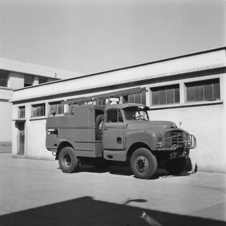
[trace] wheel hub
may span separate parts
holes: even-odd
[[[148,168],[148,164],[149,165],[147,160],[146,157],[142,156],[139,156],[136,160],[136,166],[137,170],[141,173],[145,172]]]
[[[71,156],[69,154],[65,154],[63,157],[63,164],[67,166],[71,165],[72,161]]]

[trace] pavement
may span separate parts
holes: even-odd
[[[97,170],[91,166],[84,166],[79,172],[71,174],[62,173],[56,161],[35,160],[19,158],[12,158],[10,153],[0,153],[0,226],[22,225],[25,226],[42,226],[46,225],[51,226],[63,225],[72,226],[111,226],[115,225],[120,226],[146,226],[150,225],[157,226],[201,226],[226,226],[226,175],[214,173],[198,172],[194,174],[190,173],[183,173],[178,176],[173,176],[168,174],[163,170],[158,170],[155,178],[150,180],[142,180],[134,177],[129,167],[121,166],[113,166],[106,170]],[[148,217],[150,224],[139,216],[144,211]]]

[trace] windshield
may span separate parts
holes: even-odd
[[[125,116],[126,120],[145,120],[149,121],[149,118],[146,110],[136,107],[132,107],[124,109]]]

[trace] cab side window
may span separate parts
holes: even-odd
[[[123,122],[123,120],[122,115],[120,110],[119,110],[113,109],[115,110],[109,110],[107,113],[107,123],[112,123]]]

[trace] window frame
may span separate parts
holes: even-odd
[[[185,99],[186,103],[190,103],[203,102],[217,101],[221,100],[221,95],[220,78],[211,78],[213,79],[209,79],[194,81],[184,83],[185,87],[185,93],[186,97]],[[207,92],[209,91],[212,93],[211,94]],[[211,98],[208,97],[211,96]]]
[[[8,71],[0,70],[0,87],[8,87],[9,76],[9,72]],[[7,82],[5,83],[7,84],[2,86],[1,83],[1,81],[5,82],[3,81]],[[7,78],[5,79],[6,78],[1,78],[1,75],[6,75]]]
[[[39,81],[38,79],[39,84],[44,84],[48,82],[49,82],[49,78],[47,77],[45,77],[39,76]],[[47,80],[44,82],[40,82],[40,79],[46,80],[45,79]]]
[[[136,103],[146,105],[146,92],[141,92],[139,93],[132,93],[127,95],[123,95],[122,97],[123,103]],[[138,99],[139,97],[139,101],[137,101]]]
[[[31,118],[35,118],[44,117],[46,116],[46,103],[41,103],[37,104],[32,104],[31,107]],[[43,116],[42,114],[40,115],[34,114],[34,107],[41,107],[39,106],[44,106],[44,111],[42,109],[41,113],[44,112],[44,114]]]
[[[122,114],[122,111],[120,109],[114,108],[115,109],[111,109],[107,110],[106,115],[106,121],[104,122],[109,123],[123,123],[124,121]],[[112,122],[113,121],[108,121],[108,113],[111,111],[117,111],[117,117],[116,121]],[[123,121],[120,121],[120,117],[122,120]],[[120,114],[121,116],[122,117],[119,116]]]
[[[24,87],[26,87],[33,86],[34,82],[34,76],[29,74],[25,74],[24,77]],[[26,76],[30,76],[32,78],[32,82],[30,83],[26,83],[25,79],[26,81]]]
[[[159,106],[163,106],[170,105],[180,104],[180,98],[181,100],[180,93],[180,84],[178,83],[174,84],[166,85],[162,86],[150,87],[151,102],[151,106],[155,106],[155,107]],[[170,102],[169,96],[171,95],[172,102]],[[157,102],[153,100],[157,98]],[[172,90],[172,94],[171,92]]]
[[[18,109],[18,118],[20,119],[25,118],[26,113],[25,110],[25,106],[19,106]],[[21,111],[22,110],[24,111]],[[22,118],[22,116],[23,116],[23,117]]]
[[[55,109],[51,110],[51,106],[55,104],[56,106],[57,104],[56,109],[58,110],[55,111],[55,115],[63,115],[65,113],[64,104],[61,104],[62,100],[61,101],[57,101],[51,102],[48,103],[48,116],[52,115],[52,111]],[[58,105],[61,105],[61,109],[63,109],[63,110],[62,114],[61,112],[59,113],[58,109]]]

